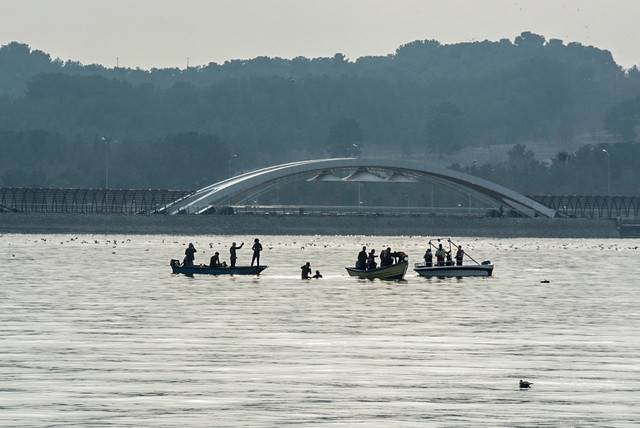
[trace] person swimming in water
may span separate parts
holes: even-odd
[[[306,262],[302,267],[301,265],[301,279],[306,280],[310,279],[310,275],[312,270],[310,266],[310,262]]]

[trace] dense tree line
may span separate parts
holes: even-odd
[[[43,131],[0,131],[0,185],[18,187],[105,187],[107,179],[110,187],[123,188],[174,188],[191,189],[209,184],[214,180],[226,178],[229,173],[228,164],[231,155],[226,146],[216,137],[208,134],[190,133],[173,134],[163,138],[120,140],[102,137],[87,139],[78,137],[68,138],[61,134]]]
[[[512,40],[490,41],[444,45],[431,40],[408,43],[389,55],[349,60],[340,54],[327,58],[257,58],[189,68],[143,70],[64,62],[18,42],[0,47],[0,185],[96,186],[102,183],[105,156],[112,156],[114,186],[196,186],[201,176],[208,182],[229,172],[281,161],[320,156],[389,155],[411,157],[455,152],[463,147],[491,144],[529,144],[533,141],[552,142],[562,151],[562,144],[584,134],[605,135],[603,143],[622,142],[631,146],[638,143],[640,118],[640,72],[635,68],[626,71],[616,64],[609,52],[577,43],[567,43],[526,32]],[[559,188],[552,180],[540,181],[540,190],[578,193],[592,190],[577,175],[567,175]],[[514,178],[511,186],[525,191],[533,182]],[[494,166],[495,180],[506,181],[510,174],[495,172],[508,164]],[[557,168],[552,165],[537,165],[541,169]],[[571,158],[582,159],[582,151]],[[510,165],[521,161],[512,157]],[[630,148],[629,157],[638,155]]]
[[[476,175],[518,190],[524,193],[533,195],[554,194],[566,195],[577,194],[606,195],[609,190],[612,195],[638,195],[638,186],[640,175],[640,144],[632,143],[585,145],[574,153],[564,151],[558,152],[548,163],[536,159],[533,152],[522,145],[516,145],[510,151],[506,161],[495,163],[460,165],[452,165],[453,168]]]

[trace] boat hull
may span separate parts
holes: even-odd
[[[347,267],[345,268],[350,276],[365,279],[398,280],[402,280],[404,277],[408,268],[408,262],[403,262],[394,265],[370,270],[362,270],[351,267]]]
[[[195,274],[214,275],[258,275],[268,267],[266,266],[252,266],[221,267],[195,266],[172,266],[172,273],[177,274],[183,274],[191,276]]]
[[[452,266],[435,266],[431,267],[421,266],[416,266],[414,270],[421,276],[429,278],[432,277],[484,277],[491,276],[494,266],[491,264],[486,264],[484,265],[474,265]]]

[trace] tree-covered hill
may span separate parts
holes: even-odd
[[[637,142],[640,119],[640,73],[637,68],[624,71],[607,51],[577,43],[566,43],[526,32],[513,39],[444,45],[432,40],[411,42],[398,48],[393,54],[349,60],[340,54],[327,58],[260,58],[213,63],[202,67],[142,70],[89,65],[53,59],[45,53],[15,42],[0,47],[0,147],[4,154],[0,160],[0,184],[32,184],[35,178],[51,185],[96,185],[97,174],[74,172],[81,163],[92,172],[93,161],[75,159],[99,141],[115,141],[136,159],[137,177],[122,175],[118,184],[123,186],[143,183],[147,179],[155,185],[173,185],[158,178],[151,154],[142,153],[143,148],[153,151],[182,134],[189,141],[211,141],[197,148],[208,155],[212,167],[199,172],[224,171],[313,156],[352,154],[355,143],[363,154],[432,155],[453,152],[466,146],[493,144],[525,144],[538,140],[557,145],[560,152],[564,143],[584,134],[609,135],[606,142]],[[23,154],[20,159],[10,158],[14,146],[38,137],[47,147],[46,152],[61,153],[66,172],[64,178],[45,163],[29,158],[38,155],[38,150]],[[188,144],[175,150],[189,150]]]

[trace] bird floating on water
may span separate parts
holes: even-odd
[[[529,389],[533,384],[532,382],[521,380],[523,379],[520,379],[519,384],[520,389]]]

